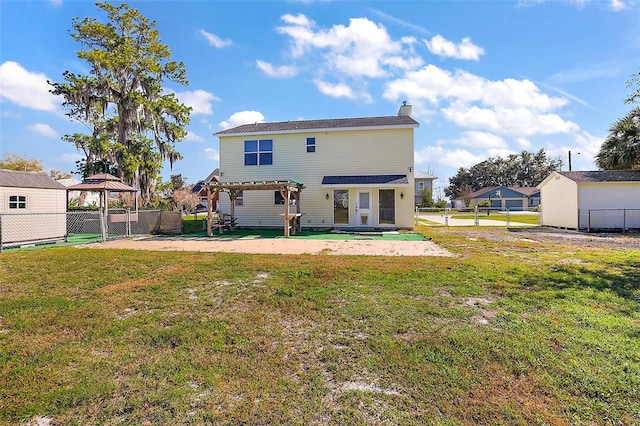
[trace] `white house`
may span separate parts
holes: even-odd
[[[3,247],[64,240],[66,235],[66,212],[67,206],[66,187],[51,178],[43,172],[28,172],[8,170],[0,170],[0,242]]]
[[[68,191],[68,200],[76,202],[79,207],[84,207],[99,206],[100,201],[100,197],[99,193],[95,192],[81,191]],[[79,184],[82,182],[80,180],[73,178],[69,178],[63,179],[56,180],[67,188]]]
[[[577,171],[553,172],[538,185],[541,194],[540,213],[542,226],[548,226],[584,230],[617,230],[640,229],[640,171]]]
[[[295,210],[302,213],[301,226],[308,228],[340,228],[413,229],[414,183],[414,130],[419,124],[411,116],[411,106],[404,104],[396,116],[293,121],[247,124],[216,133],[220,141],[220,183],[282,181],[298,183],[299,193],[289,200],[289,204],[297,203]],[[235,194],[234,211],[239,227],[282,227],[282,206],[285,202],[282,191],[266,190],[252,190]],[[219,208],[223,213],[231,211],[229,197],[221,195]]]

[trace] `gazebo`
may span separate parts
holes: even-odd
[[[284,206],[284,210],[282,214],[284,225],[284,236],[289,237],[291,232],[296,233],[300,227],[300,218],[303,214],[300,209],[300,197],[301,191],[305,188],[303,184],[294,180],[291,179],[287,180],[252,181],[244,182],[221,182],[209,181],[201,183],[207,190],[208,211],[207,230],[207,235],[212,237],[213,233],[212,220],[213,216],[212,201],[215,197],[218,197],[220,192],[227,192],[231,201],[230,206],[231,223],[235,223],[235,212],[234,207],[236,197],[239,191],[252,190],[271,190],[280,191],[284,200],[289,200],[290,196],[295,200],[296,212],[291,212],[289,202],[285,201]]]
[[[121,192],[138,193],[137,189],[123,183],[121,179],[110,174],[97,174],[88,177],[81,183],[67,187],[67,195],[71,191],[81,191],[98,192],[100,196],[99,210],[103,218],[106,218],[108,214],[108,195],[112,192]],[[137,197],[135,197],[135,209],[136,213],[133,220],[137,220],[138,204]],[[104,238],[105,227],[101,225]]]

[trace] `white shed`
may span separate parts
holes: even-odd
[[[542,225],[556,227],[584,230],[617,230],[640,229],[640,171],[628,170],[621,171],[575,171],[553,172],[537,186],[540,190],[541,203],[540,212]]]
[[[64,240],[66,235],[66,212],[67,208],[66,187],[42,172],[28,172],[8,170],[0,170],[0,244],[4,247]]]

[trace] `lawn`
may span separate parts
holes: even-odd
[[[534,225],[536,226],[539,225],[539,216],[536,214],[516,214],[510,213],[509,218],[510,222],[524,223]],[[486,212],[480,212],[478,218],[484,220],[492,220],[506,222],[507,218],[507,214],[503,212],[498,212],[492,211],[487,217]],[[450,217],[457,219],[475,219],[475,214],[468,214],[463,213],[461,214],[457,214],[452,212]]]
[[[108,424],[325,424],[348,425],[377,424],[637,425],[640,411],[640,249],[580,247],[562,239],[538,242],[523,238],[504,239],[507,229],[482,229],[470,237],[468,228],[421,228],[421,232],[457,255],[450,258],[409,257],[248,255],[229,253],[153,252],[57,247],[35,250],[11,250],[0,254],[0,424],[22,424],[41,416],[63,425]]]

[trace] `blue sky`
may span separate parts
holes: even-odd
[[[148,1],[127,3],[155,22],[163,43],[170,46],[174,59],[185,63],[190,86],[164,85],[193,109],[188,138],[177,145],[184,158],[170,170],[167,163],[162,176],[180,173],[192,183],[207,176],[218,164],[218,139],[212,134],[225,128],[249,122],[395,115],[404,99],[413,105],[414,118],[421,123],[415,134],[415,168],[437,174],[436,188],[445,187],[458,168],[471,166],[491,156],[543,149],[567,162],[567,152],[572,151],[573,170],[594,169],[593,160],[611,124],[631,109],[622,100],[633,91],[625,85],[630,76],[640,70],[640,3],[627,0],[599,1],[367,1],[305,1]],[[86,73],[89,67],[75,56],[80,47],[69,35],[72,17],[105,18],[92,1],[0,1],[0,150],[41,160],[46,169],[73,171],[80,154],[60,136],[82,130],[82,126],[67,119],[58,100],[48,92],[47,80],[62,81],[62,72]]]

